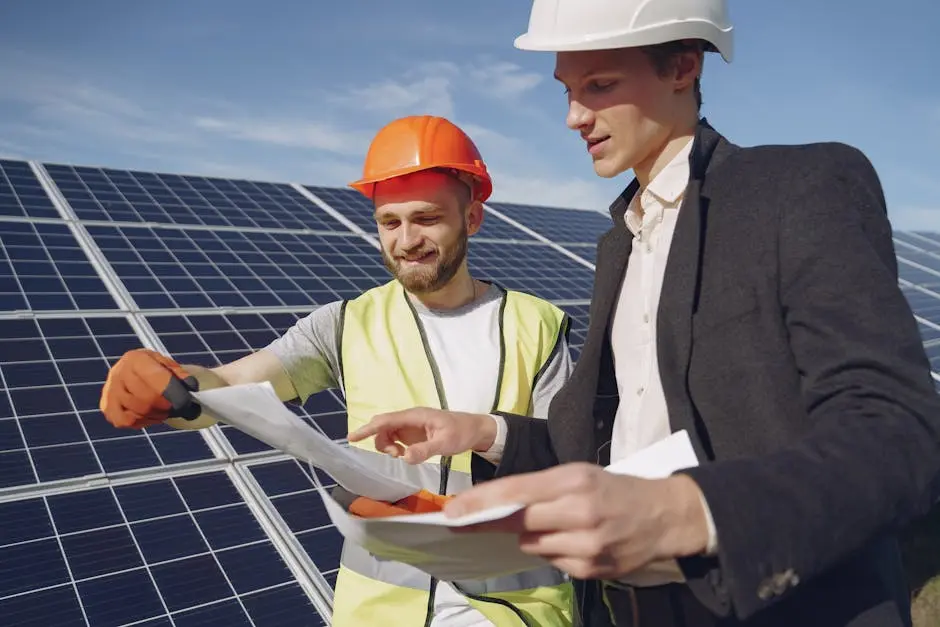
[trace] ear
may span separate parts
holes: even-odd
[[[468,235],[472,236],[480,230],[484,217],[484,211],[483,204],[478,201],[472,201],[466,211],[466,215],[465,219],[467,225]]]
[[[696,46],[690,46],[689,48],[677,53],[674,58],[674,69],[673,84],[676,92],[680,92],[693,86],[696,80],[701,74],[703,62],[703,51]]]

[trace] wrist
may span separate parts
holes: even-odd
[[[710,536],[707,515],[703,506],[704,501],[701,490],[692,478],[683,474],[677,474],[664,479],[664,492],[667,496],[666,517],[664,528],[664,553],[669,557],[682,557],[705,554],[708,549]]]
[[[492,416],[485,414],[474,414],[477,423],[475,431],[477,436],[474,444],[472,448],[473,452],[485,452],[490,450],[493,446],[495,442],[497,434],[497,425],[496,421]]]

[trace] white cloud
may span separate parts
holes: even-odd
[[[362,155],[371,139],[370,135],[362,132],[339,129],[326,123],[300,119],[285,118],[262,120],[245,116],[228,118],[214,117],[197,117],[192,122],[195,128],[232,139],[286,147],[314,149],[344,155]]]
[[[66,68],[23,64],[18,68],[0,67],[0,80],[6,87],[0,94],[0,99],[27,109],[27,121],[3,128],[5,142],[0,144],[0,152],[16,156],[41,143],[50,154],[31,157],[66,162],[84,153],[89,142],[126,160],[114,166],[231,177],[343,186],[361,174],[361,161],[378,126],[401,114],[430,113],[451,118],[471,135],[486,158],[496,182],[494,200],[593,208],[606,207],[609,201],[600,184],[585,177],[556,176],[549,160],[519,136],[481,123],[476,109],[456,110],[464,97],[483,94],[495,100],[494,106],[525,112],[528,122],[525,131],[532,133],[531,121],[538,111],[523,110],[522,97],[539,83],[539,77],[514,64],[491,58],[480,58],[461,64],[445,61],[420,63],[397,76],[389,76],[375,83],[355,84],[317,98],[317,107],[300,112],[273,104],[260,115],[238,103],[218,99],[214,94],[174,93],[154,86],[154,96],[143,95],[89,79],[76,79]]]
[[[513,63],[496,60],[484,63],[470,68],[468,73],[472,80],[475,88],[492,97],[505,100],[515,100],[531,90],[541,83],[542,76],[536,73],[524,71],[522,67]]]
[[[496,170],[493,174],[494,182],[494,192],[491,200],[561,207],[572,207],[602,211],[610,205],[612,198],[598,182],[574,177],[568,178],[559,178],[544,176],[521,174]]]
[[[451,77],[444,74],[435,74],[401,81],[385,80],[374,84],[352,88],[346,93],[332,97],[333,102],[365,111],[377,112],[392,118],[417,112],[447,117],[453,117],[455,108],[451,88]]]

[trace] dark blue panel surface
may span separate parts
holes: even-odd
[[[9,625],[82,625],[115,626],[131,624],[158,625],[186,625],[320,625],[321,619],[225,474],[214,473],[28,499],[0,505],[3,526],[16,532],[0,536],[0,614]],[[215,524],[225,525],[229,518],[240,521],[243,534],[237,543],[217,544],[210,539]]]
[[[148,320],[169,352],[177,361],[211,367],[233,361],[252,352],[263,348],[293,325],[301,314],[245,314],[151,315]],[[344,439],[346,435],[346,414],[339,390],[328,390],[310,397],[302,407],[295,404],[287,404],[293,411],[333,439]],[[269,446],[228,425],[222,425],[221,429],[239,454],[270,450]]]
[[[0,221],[0,309],[6,311],[26,309],[37,311],[89,309],[115,309],[117,305],[72,233],[65,224],[13,222]]]
[[[596,244],[582,244],[578,245],[572,244],[566,244],[564,248],[593,264],[596,264]]]
[[[344,226],[287,184],[81,167],[46,165],[48,171],[79,218],[83,220],[102,220],[120,222],[148,222],[243,227],[308,229],[348,232]]]
[[[513,203],[493,202],[488,204],[505,215],[545,237],[557,243],[570,242],[596,243],[599,237],[613,226],[608,213],[565,208],[548,207]]]
[[[295,461],[287,461],[253,466],[251,472],[312,561],[331,584],[335,586],[335,577],[339,567],[343,538],[337,529],[333,526],[311,479],[310,468]],[[334,486],[336,482],[318,470],[319,481],[327,488]]]
[[[30,217],[37,218],[57,218],[61,217],[26,161],[19,161],[0,159],[0,216]]]
[[[325,236],[276,232],[265,233],[165,228],[89,226],[89,231],[141,309],[172,308],[291,306],[306,307],[356,295],[389,279],[378,250],[358,236]]]
[[[0,488],[128,470],[210,458],[212,454],[199,433],[158,426],[143,431],[115,429],[108,424],[98,409],[101,389],[109,368],[125,351],[142,345],[124,317],[106,318],[61,318],[34,320],[0,320]]]
[[[491,280],[505,288],[524,291],[549,300],[587,300],[591,298],[593,283],[593,270],[571,259],[547,244],[517,245],[495,242],[470,242],[469,259],[471,272],[478,278]]]
[[[566,305],[561,307],[571,318],[571,323],[569,335],[569,344],[572,360],[576,361],[580,355],[587,334],[589,319],[589,305]]]
[[[376,233],[377,226],[374,216],[374,208],[372,203],[365,197],[355,190],[307,185],[306,188],[358,226],[371,234]],[[509,223],[492,214],[485,214],[481,228],[474,237],[491,239],[533,241],[533,237]]]

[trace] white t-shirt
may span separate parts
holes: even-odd
[[[431,310],[415,300],[414,305],[424,329],[429,347],[439,372],[448,408],[452,410],[486,414],[490,412],[497,391],[500,353],[499,318],[501,290],[492,285],[484,295],[473,302],[454,310]],[[304,401],[311,395],[326,389],[343,387],[338,366],[337,327],[342,302],[338,301],[321,307],[300,320],[283,335],[266,347],[278,357],[290,376],[300,399]],[[435,616],[431,627],[492,627],[492,623],[468,604],[465,598],[446,582],[438,582],[435,597]],[[562,341],[539,379],[534,390],[534,416],[545,418],[552,397],[569,377],[572,366],[567,342]],[[492,451],[486,457],[496,460],[499,451]]]

